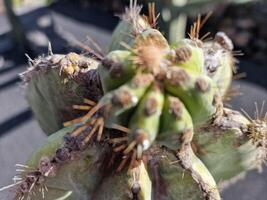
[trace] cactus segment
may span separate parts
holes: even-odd
[[[163,120],[162,131],[160,135],[157,139],[158,143],[174,151],[178,151],[177,156],[183,167],[190,172],[195,181],[199,184],[201,188],[207,197],[207,199],[220,199],[220,196],[217,187],[216,183],[206,167],[196,156],[193,151],[190,144],[193,138],[193,125],[192,120],[184,105],[180,102],[178,98],[173,97],[169,96],[166,101],[165,106],[163,117],[164,121]],[[170,142],[171,139],[174,142]]]
[[[131,46],[135,37],[139,34],[144,30],[150,27],[148,23],[142,17],[138,16],[134,23],[136,24],[132,24],[126,21],[121,21],[117,26],[114,31],[112,35],[111,41],[108,48],[109,52],[116,50],[125,50],[125,48],[122,44],[121,46],[121,42],[123,42]]]
[[[205,42],[203,45],[204,52],[205,62],[204,66],[205,72],[216,84],[221,95],[224,96],[231,83],[233,72],[235,72],[235,62],[236,62],[232,52],[233,46],[232,42],[231,41],[224,33],[220,32],[218,32],[215,37],[213,41]]]
[[[151,84],[153,80],[153,76],[149,74],[137,74],[132,80],[115,90],[110,93],[106,94],[101,100],[98,104],[111,104],[111,107],[109,111],[108,110],[109,115],[106,119],[105,123],[106,127],[112,127],[113,124],[118,124],[125,125],[126,122],[128,122],[129,114],[131,114],[127,111],[129,111],[136,106]],[[108,100],[105,100],[107,96]]]
[[[179,97],[183,102],[191,115],[192,118],[195,125],[203,124],[212,118],[212,117],[216,112],[218,106],[214,100],[216,97],[217,88],[213,83],[208,77],[202,75],[198,75],[191,73],[188,71],[180,68],[172,67],[167,73],[167,79],[165,79],[165,86],[167,91],[173,95]]]
[[[107,200],[105,199],[114,200],[127,200],[131,199],[150,200],[152,196],[151,192],[152,188],[151,182],[144,164],[141,160],[141,163],[136,167],[127,171],[122,171],[118,174],[110,175],[102,180],[102,182],[98,189],[95,192],[93,199],[102,200]]]
[[[199,40],[197,40],[183,39],[175,45],[174,54],[173,58],[176,65],[190,71],[194,72],[198,74],[203,74],[204,70],[204,56],[203,47],[202,49],[203,43]]]
[[[246,170],[259,166],[267,160],[267,113],[264,118],[248,119],[236,112],[223,108],[222,98],[230,83],[234,67],[233,46],[229,38],[223,33],[219,32],[212,41],[207,42],[201,41],[209,35],[199,38],[199,32],[208,17],[201,22],[200,15],[190,30],[190,39],[183,39],[176,44],[170,46],[162,34],[155,29],[157,17],[154,4],[150,4],[148,17],[139,15],[141,7],[137,6],[136,1],[130,1],[130,7],[113,34],[108,56],[94,54],[101,62],[73,53],[65,55],[52,55],[50,50],[49,56],[30,61],[33,66],[22,76],[27,86],[27,97],[37,117],[45,131],[50,132],[61,127],[62,120],[66,121],[72,115],[74,119],[64,123],[65,128],[50,136],[45,145],[32,155],[26,165],[18,165],[22,173],[14,178],[15,183],[0,190],[16,186],[16,199],[21,200],[33,197],[39,199],[96,199],[125,200],[129,199],[150,200],[198,199],[221,200],[216,182],[225,181]],[[80,111],[77,115],[72,109]]]
[[[75,112],[72,107],[72,105],[81,103],[85,97],[92,96],[94,100],[98,100],[102,93],[101,84],[96,70],[95,69],[98,64],[98,62],[92,59],[84,57],[74,53],[70,53],[65,56],[56,54],[45,57],[41,57],[31,61],[31,66],[26,72],[21,75],[26,89],[26,97],[33,112],[45,133],[49,134],[53,133],[61,128],[63,122],[79,116],[81,112]],[[75,71],[70,70],[71,67]]]
[[[166,200],[186,200],[184,199],[197,200],[202,199],[202,193],[197,182],[195,182],[188,170],[184,170],[176,159],[175,155],[165,150],[159,149],[161,150],[154,150],[148,163],[148,167],[150,174],[150,178],[151,176],[153,191],[152,189],[153,199]]]
[[[135,48],[141,46],[145,42],[153,42],[156,46],[161,48],[164,49],[169,49],[169,45],[168,42],[164,37],[161,32],[156,29],[153,29],[151,28],[144,31],[136,37],[133,43],[133,48]]]
[[[166,67],[169,62],[166,58],[170,49],[168,44],[166,40],[158,30],[154,29],[148,29],[138,36],[136,38],[133,45],[129,50],[133,52],[133,55],[131,59],[136,66],[136,71],[142,73],[151,73],[156,76],[161,73],[164,68]]]
[[[266,127],[266,122],[260,120],[256,121],[255,120],[251,121],[238,112],[228,109],[224,109],[223,116],[215,121],[212,125],[207,125],[210,127],[198,130],[193,142],[195,147],[195,151],[198,156],[205,164],[209,169],[214,178],[217,182],[221,181],[222,182],[226,181],[245,171],[258,167],[260,168],[266,159],[266,141],[267,130]],[[253,143],[254,135],[262,135],[257,143]],[[223,165],[227,162],[227,166]]]
[[[136,195],[138,199],[143,200],[151,200],[152,194],[152,184],[150,178],[143,162],[142,160],[139,165],[134,168],[129,170],[128,173],[129,175],[130,173],[130,179],[128,180],[128,184],[130,187],[133,194],[133,197],[134,199]]]
[[[137,35],[141,33],[145,30],[151,27],[147,20],[146,21],[145,17],[140,16],[140,13],[142,6],[137,5],[137,1],[135,0],[130,0],[130,4],[129,8],[126,8],[125,13],[121,18],[123,19],[121,20],[113,32],[110,44],[108,49],[109,51],[120,50],[126,49],[121,45],[121,41],[131,46],[134,39]]]
[[[141,150],[147,150],[155,140],[157,136],[159,130],[160,122],[160,118],[162,110],[164,99],[164,94],[161,89],[159,85],[152,85],[152,87],[143,98],[132,116],[129,123],[129,127],[132,131],[128,137],[132,137],[131,140],[136,141],[137,145],[137,149],[141,148],[140,152]],[[137,157],[141,157],[142,153],[138,152],[137,153]],[[138,145],[142,145],[139,148]]]
[[[181,145],[181,141],[180,138],[184,132],[188,131],[193,130],[193,125],[191,117],[184,105],[179,99],[179,98],[168,95],[166,95],[163,113],[161,117],[161,127],[160,132],[157,138],[157,142],[161,145],[173,150],[177,150]]]
[[[98,67],[98,71],[101,78],[102,87],[103,87],[105,93],[109,91],[113,90],[117,88],[123,84],[128,81],[133,77],[135,73],[133,65],[129,59],[131,53],[128,51],[116,50],[118,51],[113,51],[108,54],[102,61],[100,66]]]
[[[183,151],[178,151],[177,156],[180,161],[181,161],[181,165],[187,170],[190,172],[194,180],[199,184],[201,189],[204,193],[205,198],[211,200],[221,200],[220,195],[215,181],[213,177],[209,171],[199,158],[195,155],[190,145],[185,145]]]
[[[33,198],[37,200],[42,199],[48,200],[55,199],[66,199],[70,200],[81,199],[91,199],[91,195],[95,187],[96,187],[102,176],[97,166],[102,157],[102,155],[105,150],[98,145],[93,145],[89,148],[82,150],[75,147],[73,143],[71,144],[64,143],[64,137],[76,127],[72,126],[63,129],[55,133],[49,137],[43,146],[30,157],[26,165],[23,166],[22,172],[19,176],[20,178],[20,182],[17,187],[16,199],[22,199]]]

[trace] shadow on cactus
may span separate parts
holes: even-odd
[[[133,199],[147,200],[154,199],[202,199],[221,200],[217,184],[225,183],[245,171],[261,166],[266,159],[266,118],[259,115],[255,120],[245,117],[241,113],[225,108],[222,100],[231,82],[235,61],[232,42],[223,32],[217,33],[213,40],[205,41],[200,35],[200,30],[206,20],[199,17],[192,27],[188,39],[183,39],[175,44],[169,45],[167,41],[156,27],[156,16],[154,6],[149,5],[149,16],[139,16],[141,8],[132,1],[120,23],[114,31],[108,55],[88,58],[72,53],[65,55],[51,55],[35,60],[30,70],[23,75],[28,93],[28,99],[38,120],[43,127],[49,127],[49,121],[55,117],[57,121],[53,120],[55,129],[61,126],[61,121],[67,120],[62,113],[66,104],[70,113],[69,105],[73,103],[73,95],[79,96],[73,108],[81,111],[78,117],[64,123],[64,128],[51,135],[43,146],[30,157],[27,165],[18,165],[22,173],[15,177],[15,184],[11,185],[15,190],[16,199],[108,199],[112,200]],[[67,86],[70,96],[53,96],[57,91],[64,91]],[[43,103],[50,106],[45,115],[42,109]],[[77,95],[78,86],[81,92]],[[94,76],[90,75],[94,71]]]

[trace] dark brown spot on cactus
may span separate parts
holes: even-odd
[[[128,91],[124,90],[120,90],[116,92],[115,93],[112,98],[112,104],[116,106],[120,106],[125,107],[132,103],[133,97]]]
[[[28,192],[30,188],[31,184],[29,184],[29,183],[25,181],[23,182],[19,185],[19,189],[22,194],[23,192],[23,194]]]
[[[112,78],[120,78],[123,74],[123,67],[121,63],[114,63],[111,68],[110,70],[110,74]]]
[[[38,170],[43,176],[54,176],[55,174],[55,167],[53,163],[51,163],[50,159],[47,157],[42,157],[40,160]]]
[[[153,75],[149,74],[140,74],[136,76],[135,76],[132,81],[132,87],[146,87],[151,84],[151,83],[154,79]]]
[[[78,77],[79,79],[78,81],[86,85],[87,91],[86,97],[89,97],[92,101],[97,102],[103,95],[103,91],[100,78],[97,69],[92,69],[85,73],[80,73]]]
[[[41,177],[41,174],[40,174],[37,172],[38,173],[32,172],[26,175],[28,176],[25,178],[25,181],[28,185],[29,186],[31,187],[31,185],[36,183],[40,175]]]
[[[45,177],[40,175],[39,174],[38,179],[36,183],[40,185],[40,184],[44,183],[45,179]]]
[[[199,79],[198,77],[195,83],[195,86],[198,91],[205,92],[209,91],[211,86],[210,85],[205,79],[199,77]]]
[[[214,41],[218,43],[225,49],[230,51],[233,50],[234,47],[232,42],[228,36],[223,32],[218,32],[215,36]]]
[[[146,116],[150,116],[156,113],[157,109],[157,102],[155,98],[149,98],[145,103],[145,107],[144,111]]]
[[[162,83],[164,80],[166,76],[166,70],[162,69],[160,69],[158,73],[155,75],[155,79],[159,82]]]
[[[192,52],[190,48],[188,47],[180,47],[175,49],[176,57],[176,62],[179,63],[184,63],[190,59],[192,55]]]
[[[70,151],[68,148],[62,147],[64,148],[60,148],[56,150],[55,160],[59,163],[62,163],[67,161],[70,160],[71,156]]]
[[[78,138],[78,137],[71,136],[70,134],[66,134],[64,137],[65,145],[64,144],[65,148],[69,148],[70,150],[71,151],[75,151],[80,150],[80,143],[81,143]]]
[[[182,117],[183,111],[183,105],[181,101],[178,98],[172,97],[170,98],[169,99],[169,107],[171,114],[172,114],[178,119],[180,119]]]
[[[104,58],[102,61],[102,65],[105,66],[103,67],[109,70],[115,62],[113,59],[108,58]]]
[[[182,85],[182,84],[190,79],[189,75],[188,74],[185,70],[181,69],[173,69],[169,72],[171,73],[167,73],[167,80],[168,78],[172,86],[178,86],[178,87]]]

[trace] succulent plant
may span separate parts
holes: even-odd
[[[255,120],[247,117],[238,112],[224,107],[222,99],[230,85],[235,62],[232,52],[233,46],[230,39],[223,33],[219,32],[212,41],[204,42],[199,35],[199,30],[202,25],[200,17],[191,29],[189,36],[170,46],[159,30],[155,29],[157,16],[151,5],[147,17],[139,16],[140,8],[133,1],[114,33],[109,52],[105,57],[94,60],[72,53],[66,55],[49,55],[33,61],[33,66],[24,76],[29,101],[39,122],[49,129],[59,129],[62,120],[66,120],[64,128],[51,135],[43,146],[30,157],[26,165],[17,165],[24,171],[15,178],[15,199],[75,199],[118,200],[131,199],[150,200],[181,199],[185,200],[202,199],[217,200],[221,199],[217,183],[225,182],[248,170],[261,166],[266,159],[267,131],[267,119],[259,114]],[[65,108],[72,115],[69,105],[75,103],[74,108],[83,111],[79,116],[69,121],[64,114]],[[51,105],[51,110],[43,111],[45,105]],[[84,74],[86,78],[79,79],[80,73]],[[78,86],[82,92],[77,95]],[[70,96],[65,94],[68,87]],[[88,75],[93,70],[95,76]],[[56,56],[58,62],[52,62]],[[63,93],[55,95],[59,91]]]
[[[54,54],[49,50],[48,56],[41,56],[33,60],[29,59],[30,66],[27,71],[21,74],[26,90],[26,98],[31,106],[31,108],[44,132],[48,134],[51,134],[63,127],[63,122],[64,122],[80,115],[80,112],[74,112],[73,108],[78,109],[74,104],[82,104],[84,97],[93,97],[92,100],[96,101],[102,96],[102,90],[100,81],[96,69],[99,62],[95,59],[86,57],[72,52],[66,55]],[[80,111],[88,107],[79,107]]]

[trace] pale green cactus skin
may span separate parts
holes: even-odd
[[[64,123],[67,127],[52,135],[41,149],[31,156],[28,165],[36,169],[34,177],[41,178],[43,184],[49,188],[44,199],[87,199],[102,200],[106,199],[117,200],[135,199],[142,200],[163,200],[167,199],[196,200],[200,199],[215,200],[221,199],[217,184],[230,179],[241,173],[256,167],[263,162],[266,156],[266,146],[267,130],[266,119],[249,120],[237,112],[224,108],[222,100],[231,82],[234,61],[231,43],[228,37],[219,32],[213,40],[205,43],[198,38],[198,34],[191,34],[189,39],[183,39],[173,45],[169,45],[167,41],[161,33],[152,26],[146,18],[140,18],[138,8],[124,22],[120,23],[113,35],[109,53],[100,61],[96,70],[101,81],[101,89],[96,93],[101,97],[94,100],[95,94],[89,93],[89,99],[85,100],[83,105],[75,106],[81,108],[85,105],[89,107],[86,114]],[[44,86],[38,86],[39,81],[34,81],[29,91],[36,113],[40,113],[42,102],[38,90],[42,90]],[[29,172],[19,185],[17,190],[19,197],[27,197],[31,195],[31,183],[24,189],[23,184],[32,182],[26,178],[32,173]],[[46,156],[50,159],[49,163],[56,167],[53,174],[50,170],[42,171],[42,161]],[[75,70],[79,72],[77,65],[73,65],[64,69],[67,74],[75,77]],[[61,161],[64,157],[58,157],[58,150],[67,149],[70,155],[66,161]],[[41,75],[42,84],[48,84],[48,76]],[[51,96],[54,91],[50,85],[46,95]],[[59,101],[68,102],[68,99],[59,97]],[[132,35],[131,40],[121,34]],[[62,79],[59,75],[55,76],[50,79]],[[41,122],[52,116],[43,116]],[[59,112],[56,105],[51,111]],[[36,200],[43,199],[39,192]],[[69,77],[68,82],[72,85],[74,81]],[[121,39],[125,44],[121,49]],[[82,93],[80,101],[84,97],[88,97]],[[70,147],[69,140],[75,143]],[[76,94],[76,89],[70,90]],[[50,97],[47,102],[53,101]],[[82,88],[89,90],[93,88]]]
[[[103,147],[94,145],[82,152],[77,156],[63,165],[58,167],[56,170],[56,175],[48,175],[42,184],[46,186],[48,191],[44,190],[44,197],[42,193],[35,191],[37,195],[34,199],[42,199],[46,200],[57,199],[65,200],[66,199],[70,200],[81,199],[91,199],[91,196],[96,187],[100,182],[102,175],[99,167],[100,165],[99,161],[103,155],[104,150]],[[64,141],[63,139],[66,134],[72,131],[76,127],[67,127],[55,133],[50,136],[42,147],[31,155],[26,165],[33,169],[37,168],[41,159],[45,157],[52,159],[55,154],[56,150],[64,145]]]
[[[41,127],[46,134],[51,134],[62,128],[62,124],[66,121],[78,116],[79,113],[74,111],[72,107],[75,104],[81,104],[84,98],[92,95],[94,93],[87,89],[90,84],[90,80],[87,79],[87,82],[84,82],[85,77],[93,78],[93,72],[99,63],[92,59],[84,57],[74,53],[71,53],[65,56],[57,54],[38,58],[32,61],[32,65],[27,72],[22,75],[26,89],[26,98],[30,105],[33,112]],[[84,73],[76,70],[83,67],[87,71]],[[94,87],[95,93],[100,89]],[[95,100],[100,97],[95,96]]]
[[[120,22],[114,31],[114,35],[113,33],[112,38],[110,45],[109,43],[109,51],[118,50],[122,50],[126,48],[120,43],[123,42],[124,42],[131,45],[133,41],[134,35],[136,35],[144,30],[145,30],[148,28],[150,28],[150,26],[142,17],[138,16],[137,15],[138,24],[137,22],[138,27],[134,28],[131,22],[125,21],[126,20]],[[119,41],[121,42],[116,42]]]
[[[201,130],[196,131],[197,133],[194,138],[193,142],[197,144],[196,151],[198,156],[205,164],[210,171],[216,181],[219,182],[227,181],[232,178],[239,174],[243,173],[248,170],[258,168],[260,163],[257,161],[259,152],[256,146],[248,136],[250,130],[249,126],[253,125],[253,122],[250,121],[238,112],[227,109],[225,109],[224,114],[220,122],[208,128],[204,128]],[[226,168],[225,163],[228,163]],[[245,131],[247,134],[244,134]]]
[[[230,39],[222,32],[218,32],[216,35],[214,40],[204,43],[203,50],[204,48],[205,64],[205,68],[204,66],[205,74],[206,74],[216,83],[220,93],[223,97],[225,95],[230,86],[233,75],[236,71],[235,66],[236,59],[232,56],[231,52],[233,49],[233,45]]]
[[[139,34],[143,32],[145,30],[151,28],[150,24],[140,15],[140,12],[142,7],[138,5],[136,1],[134,0],[134,2],[130,0],[130,7],[125,9],[125,13],[121,16],[121,20],[113,32],[111,41],[109,45],[108,49],[110,52],[116,50],[123,50],[126,48],[120,43],[123,42],[131,46],[135,37]]]

